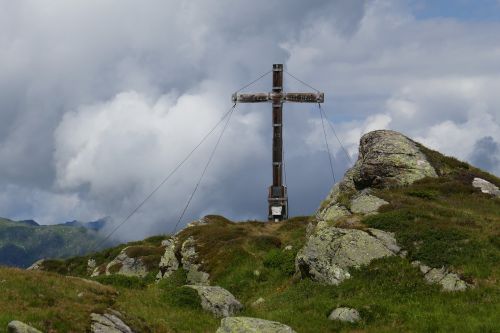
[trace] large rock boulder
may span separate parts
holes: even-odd
[[[304,277],[310,277],[319,282],[335,285],[350,277],[349,268],[365,265],[376,259],[384,257],[392,256],[400,252],[393,234],[375,229],[369,229],[365,231],[356,229],[345,229],[328,226],[323,226],[315,231],[308,239],[306,244],[297,254],[295,263],[297,271]]]
[[[221,320],[221,325],[215,333],[296,333],[293,329],[286,325],[282,324],[278,322],[270,321],[256,318],[246,317],[228,317]]]
[[[353,176],[353,180],[357,188],[376,187],[386,187],[412,184],[414,182],[425,177],[437,177],[436,171],[427,160],[426,156],[421,152],[415,142],[398,132],[386,130],[377,130],[364,135],[361,139],[360,143],[358,160],[356,167],[357,170]]]
[[[20,321],[14,320],[9,323],[7,327],[7,332],[10,333],[42,333],[42,332]]]
[[[352,213],[363,214],[370,214],[376,212],[378,208],[386,202],[370,193],[370,189],[407,185],[426,177],[438,177],[436,172],[416,143],[400,133],[387,130],[378,130],[366,134],[361,138],[360,142],[358,159],[353,167],[347,171],[343,178],[332,190],[317,212],[317,219],[331,221]]]
[[[230,292],[223,288],[218,286],[187,285],[186,287],[196,290],[201,300],[201,305],[204,310],[211,312],[218,317],[226,317],[231,316],[243,309],[243,306]]]

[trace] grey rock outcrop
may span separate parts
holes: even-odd
[[[208,285],[209,281],[210,275],[202,270],[203,262],[200,258],[199,254],[196,249],[196,240],[191,236],[184,240],[180,246],[178,246],[181,241],[177,235],[172,238],[162,241],[162,246],[165,246],[165,251],[160,261],[159,266],[160,271],[157,276],[157,281],[168,277],[177,270],[182,267],[187,273],[187,280],[188,284],[197,285]],[[198,221],[193,222],[191,227],[198,225],[203,225],[207,223],[203,219]]]
[[[32,265],[25,269],[28,270],[43,270],[43,264],[45,260],[46,259],[40,259],[32,264]]]
[[[228,317],[221,320],[221,325],[215,333],[296,333],[292,328],[286,325],[282,324],[278,322],[270,321],[256,318],[246,317]]]
[[[359,312],[355,309],[345,307],[341,307],[333,310],[331,314],[329,315],[328,319],[333,320],[338,320],[338,321],[354,323],[359,321],[360,317]]]
[[[490,194],[496,196],[496,197],[500,197],[500,189],[495,185],[483,179],[477,177],[473,179],[472,186],[480,189],[482,193]]]
[[[297,254],[295,263],[297,271],[304,277],[310,277],[319,282],[335,285],[350,277],[349,268],[354,267],[359,267],[368,264],[374,259],[396,255],[400,251],[393,234],[379,230],[369,228],[368,232],[356,229],[345,229],[327,226],[315,230],[317,231],[309,237],[306,244]]]
[[[186,287],[196,290],[201,300],[201,305],[204,310],[211,312],[217,317],[226,317],[231,316],[243,309],[243,306],[230,292],[223,288],[218,286],[187,285]]]
[[[179,262],[176,256],[176,246],[177,240],[174,236],[173,238],[166,240],[162,241],[162,246],[165,246],[165,252],[162,257],[160,261],[159,266],[160,271],[158,272],[157,279],[160,279],[168,277],[175,271],[179,268]]]
[[[87,260],[87,273],[90,275],[94,272],[97,266],[95,259],[91,258]]]
[[[190,237],[183,242],[180,250],[182,267],[187,271],[187,281],[189,284],[200,285],[208,285],[209,281],[209,274],[201,270],[203,262],[200,261],[199,256],[196,250],[196,243],[193,237]]]
[[[388,202],[384,200],[373,195],[369,194],[369,192],[363,189],[358,195],[354,196],[350,203],[350,212],[358,214],[371,214],[378,211],[381,206],[388,204]]]
[[[378,130],[366,134],[361,138],[360,143],[358,159],[353,167],[346,172],[342,181],[335,185],[321,206],[317,213],[318,220],[334,220],[352,213],[369,214],[376,212],[379,207],[388,203],[368,192],[371,188],[384,188],[411,184],[416,181],[425,177],[437,177],[436,171],[427,160],[426,156],[421,152],[416,143],[398,132],[386,130]]]
[[[127,276],[145,277],[148,273],[147,267],[140,258],[132,258],[128,256],[127,252],[128,246],[120,252],[118,256],[106,265],[105,275],[109,275],[114,274],[119,274]]]
[[[103,314],[91,313],[91,333],[133,333],[132,329],[127,325],[120,319],[121,315],[118,311],[108,310],[110,312]]]
[[[10,333],[42,333],[42,332],[20,321],[15,320],[10,322],[9,323],[7,327],[7,332]]]
[[[417,261],[411,263],[414,267],[418,267],[421,273],[423,274],[426,281],[431,284],[439,284],[444,291],[463,291],[472,286],[461,279],[457,273],[451,272],[445,267],[438,268],[434,268],[427,266]]]

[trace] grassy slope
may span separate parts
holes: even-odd
[[[231,291],[246,306],[243,315],[275,320],[290,325],[298,332],[335,332],[339,331],[396,332],[500,332],[500,286],[499,282],[500,242],[500,200],[481,193],[470,185],[473,176],[479,176],[500,185],[499,179],[460,162],[429,151],[428,155],[442,177],[438,179],[425,179],[409,187],[378,191],[378,195],[392,202],[377,215],[361,218],[358,227],[375,227],[395,232],[398,240],[409,252],[407,260],[397,257],[378,260],[366,267],[353,271],[353,277],[338,286],[327,286],[294,277],[294,256],[305,240],[305,230],[310,218],[305,217],[279,223],[233,223],[221,217],[211,216],[209,224],[185,229],[179,236],[182,240],[192,235],[197,241],[198,249],[204,262],[204,269],[210,272],[213,284],[220,285]],[[102,282],[113,284],[120,293],[112,306],[129,315],[129,321],[136,330],[143,332],[214,332],[220,322],[200,309],[195,295],[181,287],[185,281],[185,275],[180,271],[158,284],[148,284],[142,280],[115,276],[105,278]],[[434,285],[427,285],[417,269],[409,264],[415,258],[433,266],[448,265],[463,276],[476,287],[463,293],[445,293]],[[332,322],[327,319],[329,312],[337,306],[351,306],[360,310],[363,321],[355,325]],[[53,263],[52,269],[68,274],[84,275],[87,256]],[[100,253],[95,257],[102,263],[108,261],[121,250],[121,246]],[[134,245],[158,247],[162,237],[157,237]],[[253,308],[251,304],[260,297],[266,298],[264,303]],[[292,251],[283,249],[288,245],[293,245]]]
[[[0,218],[0,264],[22,267],[27,267],[37,260],[43,258],[51,258],[68,257],[82,254],[88,251],[94,243],[100,239],[95,232],[82,228],[56,225],[54,226],[33,226]]]
[[[45,332],[85,332],[90,326],[90,312],[101,312],[114,302],[116,291],[111,287],[90,283],[77,278],[65,277],[52,273],[28,271],[17,269],[0,267],[0,331],[5,330],[9,321],[16,320],[21,320]]]

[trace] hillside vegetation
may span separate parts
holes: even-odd
[[[421,147],[438,174],[439,178],[424,178],[408,186],[374,189],[374,194],[390,203],[381,207],[378,214],[355,214],[328,222],[339,227],[363,229],[374,228],[394,232],[399,245],[407,252],[406,256],[395,256],[378,259],[363,267],[351,270],[351,277],[336,286],[322,284],[296,274],[295,258],[317,221],[315,217],[298,217],[282,222],[232,222],[220,216],[205,216],[204,222],[186,228],[176,235],[178,249],[190,236],[195,240],[201,270],[210,274],[210,284],[220,286],[230,291],[245,307],[239,315],[272,320],[288,325],[299,332],[500,332],[500,327],[500,199],[484,193],[471,185],[473,177],[481,177],[500,187],[500,179],[467,164]],[[106,305],[126,314],[128,324],[138,332],[215,332],[221,321],[201,308],[199,297],[193,290],[185,287],[188,272],[181,268],[155,284],[159,261],[169,235],[160,235],[143,241],[125,244],[90,255],[63,260],[45,261],[43,269],[50,272],[25,272],[2,268],[0,272],[0,286],[3,294],[8,290],[8,297],[0,301],[1,308],[12,306],[8,312],[0,312],[0,328],[10,320],[16,319],[32,323],[39,329],[56,332],[82,331],[80,320],[88,322],[89,311],[102,311]],[[89,279],[88,259],[95,259],[97,267],[104,267],[127,247],[132,249],[130,256],[148,257],[151,263],[149,273],[143,278],[115,274],[98,276],[93,279],[109,286],[89,291],[90,284],[63,276],[70,275]],[[432,267],[444,266],[459,274],[471,287],[461,292],[444,292],[439,285],[427,283],[418,268],[411,264],[416,259]],[[353,324],[327,320],[331,310],[341,306],[359,309],[361,321]],[[75,305],[69,316],[62,306],[73,306],[77,292],[85,287],[90,297]]]

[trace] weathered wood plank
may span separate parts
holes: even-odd
[[[268,102],[272,100],[272,99],[269,93],[244,93],[242,94],[233,94],[233,102],[244,103],[253,103]]]
[[[310,103],[323,103],[324,101],[324,93],[285,93],[284,96],[284,100],[288,102]]]
[[[283,102],[313,103],[324,103],[324,93],[243,93],[241,94],[233,94],[232,98],[233,102],[244,103],[255,103],[270,102],[277,98],[278,98]]]

